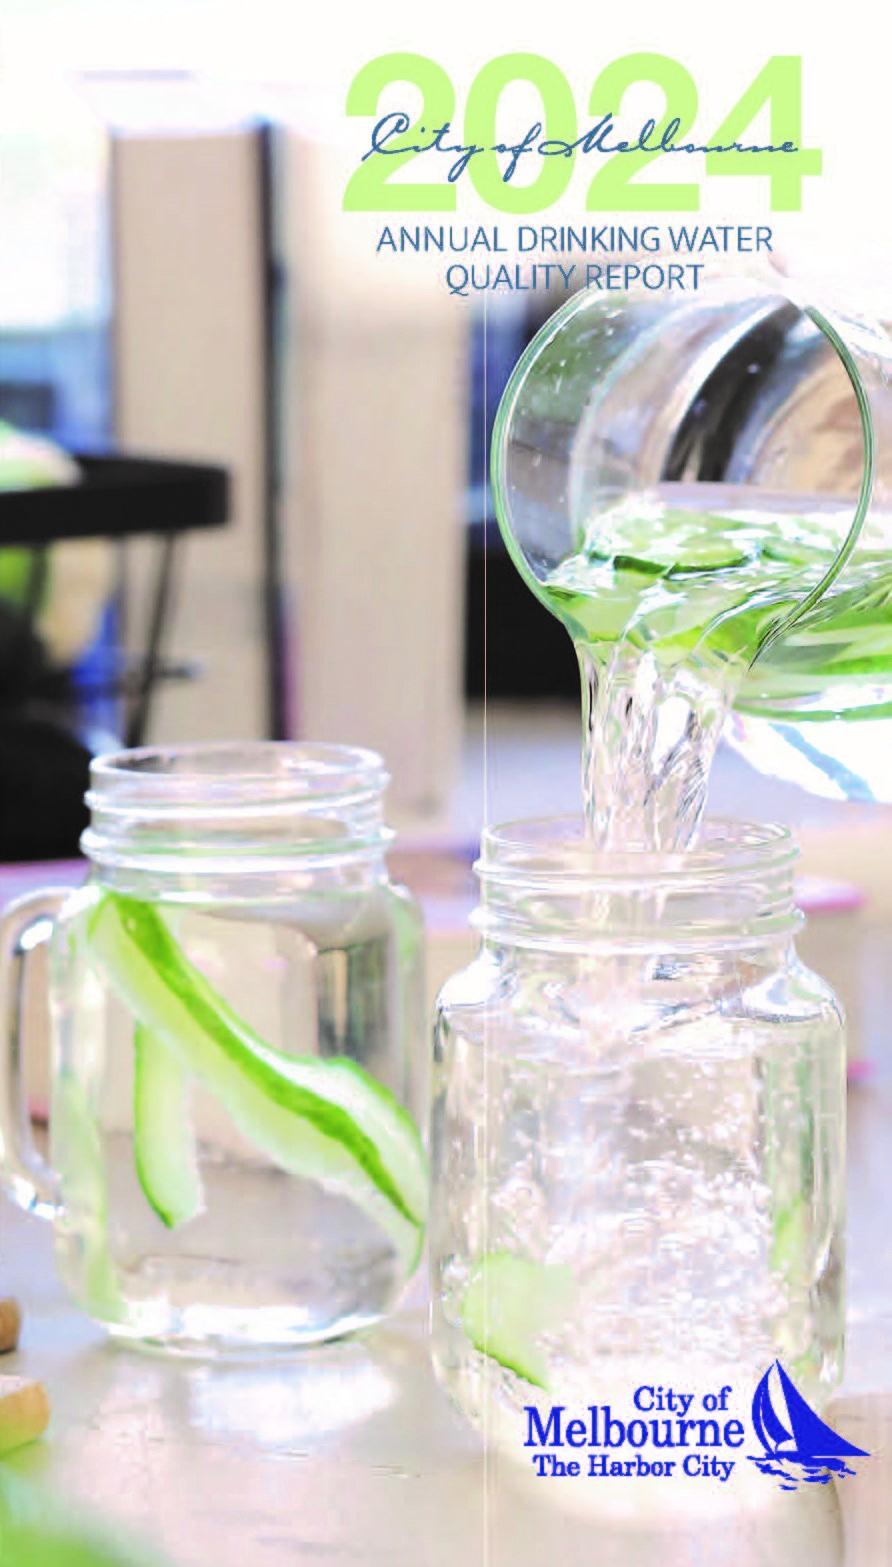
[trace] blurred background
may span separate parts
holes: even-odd
[[[511,365],[557,300],[530,293],[473,310],[437,288],[425,263],[376,266],[367,233],[358,237],[353,265],[342,255],[342,150],[318,131],[308,95],[208,82],[185,72],[85,73],[40,89],[9,86],[0,103],[0,207],[8,240],[0,255],[0,485],[0,545],[0,592],[10,648],[4,710],[31,714],[30,742],[52,708],[91,751],[120,742],[309,736],[368,744],[385,753],[393,774],[391,810],[407,833],[476,830],[482,805],[463,805],[463,745],[477,732],[484,677],[484,543],[492,550],[490,589],[508,598],[487,671],[491,695],[579,704],[575,661],[564,635],[516,581],[488,519],[488,449],[494,412]],[[97,511],[89,543],[68,536],[88,529],[91,487],[109,476],[89,458],[120,452],[222,466],[231,481],[224,528],[205,497],[145,491],[159,472],[129,472],[116,511]],[[1,848],[7,861],[74,851],[77,837],[60,842],[59,823],[16,827],[10,817]],[[48,437],[75,457],[73,466],[21,436]],[[32,521],[41,550],[24,549]]]
[[[77,70],[71,61],[91,51],[64,27],[71,8],[11,6],[6,35],[33,67],[38,36],[54,40],[63,55],[53,75],[5,69],[0,96],[0,205],[6,238],[0,258],[0,486],[0,725],[0,857],[9,863],[75,854],[89,754],[122,743],[299,736],[366,744],[384,753],[393,775],[389,813],[407,843],[471,849],[483,819],[578,808],[579,697],[570,640],[520,583],[492,521],[487,461],[495,409],[515,359],[565,295],[545,292],[450,298],[442,284],[443,256],[375,254],[381,226],[413,214],[344,215],[340,197],[357,152],[331,89],[217,75],[142,63],[154,50],[138,33],[110,51],[117,64]],[[716,768],[713,806],[806,823],[836,819],[827,802],[756,774],[728,752]],[[203,13],[184,5],[186,56]],[[108,456],[138,455],[143,465],[108,467]],[[459,235],[479,214],[460,211],[452,221]],[[50,438],[73,461],[22,437]]]
[[[383,751],[393,776],[389,810],[405,844],[471,853],[484,819],[579,807],[579,683],[571,643],[516,577],[491,518],[487,455],[496,405],[517,355],[564,296],[542,292],[451,299],[442,285],[443,256],[375,254],[384,222],[442,221],[442,214],[344,214],[341,192],[368,139],[368,122],[344,116],[347,87],[364,60],[406,41],[397,3],[381,18],[356,17],[348,47],[334,15],[308,33],[273,0],[255,4],[121,0],[3,0],[0,73],[0,403],[0,547],[0,801],[0,860],[41,860],[75,853],[88,755],[111,744],[267,736],[351,740]],[[872,59],[862,61],[858,83],[840,82],[833,39],[813,30],[804,64],[807,143],[824,147],[824,178],[809,180],[802,214],[772,215],[765,180],[706,180],[701,198],[706,215],[772,223],[781,264],[835,270],[882,314],[892,286],[881,263],[889,215],[863,203],[870,176],[858,151],[871,126],[838,110],[871,101]],[[609,56],[647,45],[683,58],[697,81],[704,124],[715,119],[767,58],[758,28],[742,42],[733,81],[725,80],[694,21],[672,36],[647,18],[611,24],[573,51],[528,16],[525,41],[558,61],[582,105]],[[812,777],[824,797],[755,772],[745,760],[723,750],[713,779],[712,808],[789,820],[801,829],[855,819],[825,778]],[[459,49],[451,23],[417,17],[411,45],[444,62],[459,101],[480,64],[506,46],[495,23],[481,17]],[[457,228],[500,219],[465,190],[452,220]],[[770,53],[801,47],[795,15],[772,27]],[[54,440],[78,466],[22,444],[11,431]],[[547,220],[580,221],[584,185]],[[35,490],[25,508],[20,486],[70,484],[69,500]],[[141,459],[143,467],[102,467],[110,456]]]

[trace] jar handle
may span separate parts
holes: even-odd
[[[57,914],[72,888],[49,888],[25,895],[11,904],[0,919],[0,1182],[18,1206],[43,1218],[54,1218],[58,1208],[57,1179],[49,1164],[39,1153],[33,1141],[25,1084],[22,1021],[25,967],[29,953],[49,940]]]

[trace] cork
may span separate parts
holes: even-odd
[[[8,1352],[17,1348],[21,1327],[21,1313],[17,1302],[13,1298],[0,1299],[0,1353]]]
[[[0,1379],[0,1456],[37,1439],[46,1430],[50,1416],[50,1409],[48,1395],[42,1383],[21,1377],[2,1375]]]

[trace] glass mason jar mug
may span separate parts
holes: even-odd
[[[392,836],[382,822],[384,764],[371,752],[341,746],[249,744],[122,752],[93,762],[84,847],[92,866],[83,890],[24,898],[5,917],[2,945],[4,1027],[0,1141],[4,1179],[18,1202],[53,1218],[59,1274],[75,1301],[117,1335],[200,1349],[298,1344],[326,1339],[374,1321],[391,1307],[418,1263],[426,1219],[428,1174],[417,1121],[425,1103],[421,917],[407,891],[388,882],[383,854]],[[50,965],[53,1058],[49,1165],[38,1156],[24,1115],[22,1044],[17,1035],[23,964],[49,926],[53,922]]]
[[[620,1408],[638,1385],[750,1389],[778,1356],[804,1395],[820,1402],[840,1375],[842,1358],[845,1054],[840,1009],[830,989],[795,956],[792,840],[782,828],[717,822],[705,826],[699,847],[681,854],[598,852],[584,841],[581,822],[557,819],[518,823],[483,834],[481,862],[480,955],[441,990],[436,1027],[431,1217],[434,1359],[440,1380],[466,1415],[515,1456],[523,1456],[525,1407],[561,1403],[576,1411],[611,1396]]]

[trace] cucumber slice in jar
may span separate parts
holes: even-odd
[[[559,1328],[573,1312],[577,1289],[570,1265],[543,1265],[506,1250],[488,1252],[477,1265],[466,1288],[461,1310],[462,1325],[474,1348],[524,1380],[548,1392],[548,1361],[539,1341],[543,1333]]]
[[[208,1086],[244,1136],[278,1166],[350,1199],[388,1234],[406,1267],[414,1268],[420,1255],[426,1219],[428,1188],[426,1160],[417,1126],[395,1096],[353,1060],[342,1058],[291,1057],[271,1047],[242,1020],[184,954],[153,904],[107,891],[87,917],[87,937],[93,957],[139,1024],[162,1040],[182,1069]]]
[[[181,1226],[204,1211],[204,1196],[199,1170],[197,1144],[192,1122],[191,1079],[175,1053],[170,1050],[163,1037],[137,1022],[134,1035],[134,1145],[137,1173],[144,1195],[159,1218],[170,1230]]]
[[[81,1082],[64,1069],[55,1080],[51,1115],[54,1141],[61,1153],[59,1162],[65,1171],[66,1226],[77,1235],[81,1258],[81,1274],[87,1308],[101,1320],[114,1322],[122,1319],[123,1303],[116,1271],[110,1254],[107,1173],[99,1128],[87,1094]]]

